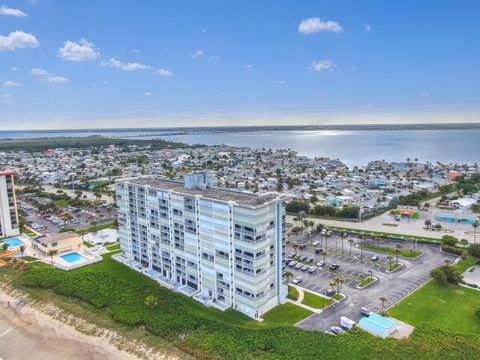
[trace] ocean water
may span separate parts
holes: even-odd
[[[282,149],[290,148],[295,150],[301,155],[312,157],[323,157],[338,158],[349,166],[364,165],[373,160],[404,161],[409,158],[413,161],[416,157],[419,162],[432,161],[430,162],[457,163],[461,164],[480,162],[480,130],[379,130],[377,131],[269,131],[201,134],[195,135],[178,135],[168,136],[162,138],[194,144],[205,144],[209,145],[222,144],[263,148]]]
[[[480,162],[480,129],[466,130],[361,130],[342,131],[326,130],[310,131],[304,130],[224,132],[199,133],[176,135],[178,130],[147,129],[128,129],[122,131],[108,130],[72,131],[59,132],[51,131],[30,131],[10,132],[0,131],[0,138],[20,138],[99,135],[121,138],[144,139],[160,138],[192,144],[248,146],[258,148],[284,149],[289,148],[296,150],[299,154],[311,157],[323,157],[338,158],[349,166],[363,165],[373,160],[404,161],[409,157],[412,161],[416,158],[421,162],[427,161],[459,164]]]

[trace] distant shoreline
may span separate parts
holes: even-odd
[[[116,132],[120,133],[127,132],[160,132],[153,135],[163,136],[176,135],[183,135],[207,133],[255,132],[256,131],[323,131],[365,131],[380,130],[389,131],[396,130],[400,131],[405,130],[459,130],[480,129],[480,123],[449,123],[439,124],[419,123],[417,124],[377,124],[333,125],[294,125],[272,126],[230,126],[208,127],[176,127],[120,128],[60,129],[22,130],[0,130],[0,134],[17,133],[21,133],[25,134],[32,133],[59,133],[78,132],[76,133],[91,132],[99,133]]]

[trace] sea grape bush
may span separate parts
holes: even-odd
[[[57,294],[78,299],[105,311],[117,322],[131,327],[143,325],[149,331],[170,341],[182,350],[198,358],[205,359],[310,359],[318,358],[337,359],[478,359],[480,352],[480,336],[453,334],[428,325],[419,326],[408,340],[380,339],[358,330],[336,337],[315,331],[306,331],[293,327],[242,326],[212,319],[190,311],[178,299],[179,295],[165,288],[142,285],[134,285],[107,272],[63,272],[59,270],[45,267],[32,267],[25,272],[23,279],[24,286],[51,290]],[[158,305],[153,309],[145,305],[145,297],[151,294],[158,298]]]

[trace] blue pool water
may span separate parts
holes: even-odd
[[[60,257],[71,264],[80,264],[85,262],[88,261],[86,258],[75,252],[74,253],[70,253],[65,255],[63,255]]]
[[[8,245],[8,249],[10,250],[20,246],[24,245],[24,242],[22,241],[18,238],[12,238],[3,241],[2,244],[4,243]]]

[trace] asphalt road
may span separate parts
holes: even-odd
[[[327,330],[341,320],[339,316],[345,316],[357,321],[361,318],[359,311],[360,307],[366,307],[373,311],[381,310],[380,296],[386,296],[388,300],[385,304],[387,308],[425,283],[430,279],[429,271],[443,264],[445,259],[455,260],[451,256],[440,253],[438,246],[421,245],[420,250],[425,254],[414,260],[401,258],[399,262],[405,264],[402,268],[390,274],[386,273],[388,266],[387,255],[362,249],[363,260],[360,262],[360,249],[352,245],[351,257],[348,242],[344,239],[344,255],[341,254],[341,242],[339,237],[335,236],[328,240],[329,255],[326,256],[327,267],[333,263],[341,265],[338,271],[347,275],[341,291],[347,297],[338,304],[308,318],[299,324],[300,328],[322,330]],[[300,286],[319,293],[323,293],[330,288],[329,284],[334,278],[343,276],[322,270],[312,274],[288,267],[294,276],[300,276],[304,279]],[[355,288],[360,282],[349,277],[358,278],[359,273],[370,277],[370,272],[379,280],[362,290]],[[307,249],[297,251],[300,255],[315,258],[314,250],[308,245]],[[374,255],[380,255],[380,262],[374,262],[369,260]],[[395,243],[387,241],[379,245],[394,247]],[[404,249],[408,249],[412,244],[401,243]],[[323,256],[317,255],[315,262],[323,260]],[[294,249],[287,248],[287,255]],[[313,241],[320,240],[320,236],[316,236]],[[310,244],[310,239],[304,242]]]

